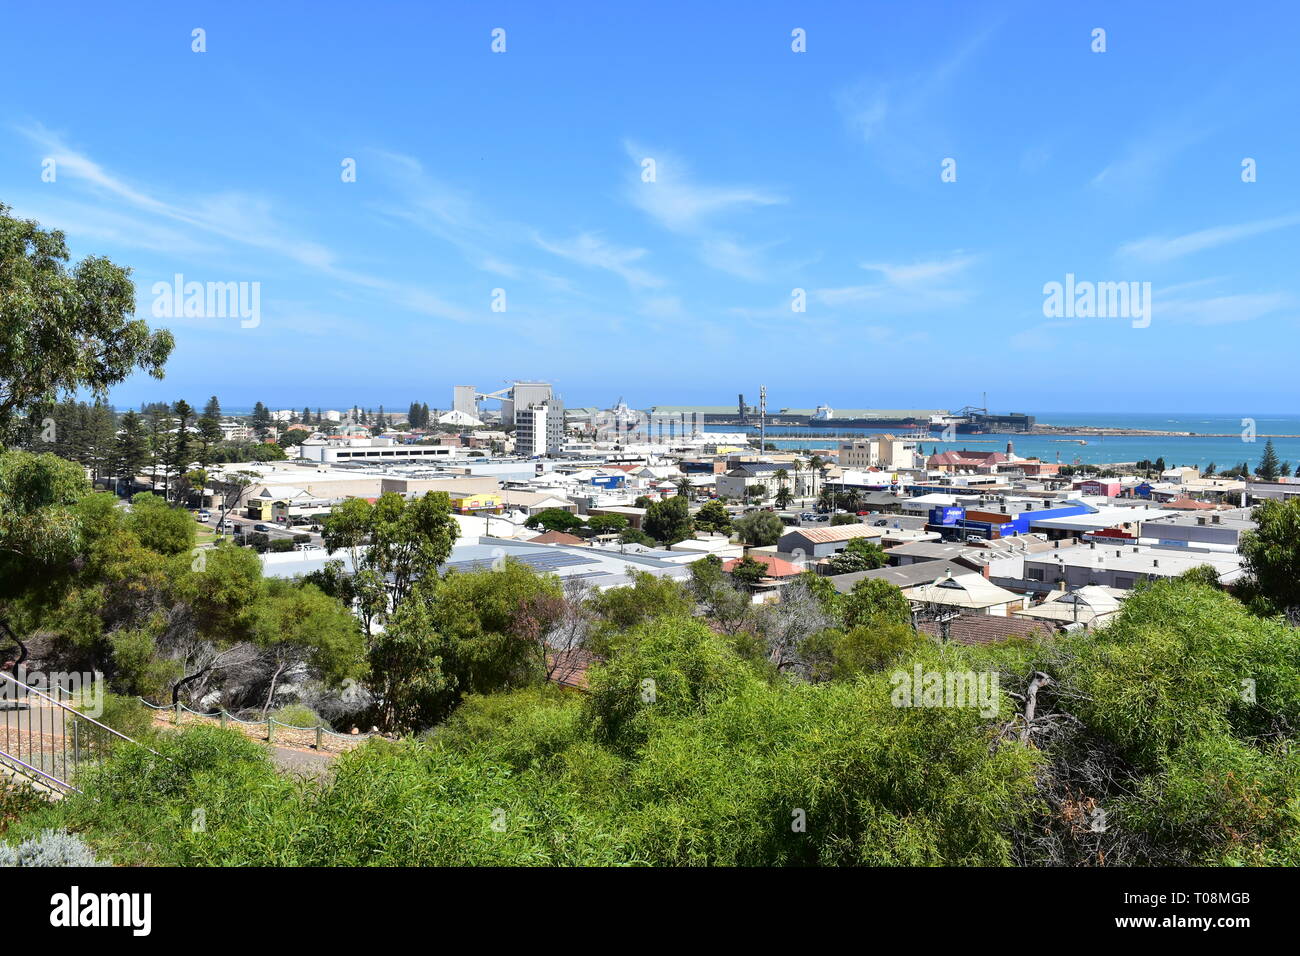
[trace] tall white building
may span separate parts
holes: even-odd
[[[564,403],[555,396],[550,383],[515,381],[507,387],[490,393],[480,393],[475,386],[454,385],[452,410],[479,420],[484,419],[478,409],[478,402],[489,399],[499,400],[501,404],[501,420],[503,424],[515,424],[517,440],[516,453],[527,455],[557,454],[563,444],[564,430]],[[526,440],[519,439],[520,434],[527,435]]]
[[[478,398],[478,392],[476,386],[462,385],[455,385],[453,393],[453,411],[458,412],[475,419],[479,419]]]
[[[544,401],[531,404],[525,407],[515,406],[515,453],[529,457],[558,454],[564,442],[564,405],[559,399],[549,398]]]

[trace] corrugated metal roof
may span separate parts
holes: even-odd
[[[863,537],[882,537],[888,529],[861,524],[852,524],[820,529],[801,528],[788,530],[781,538],[797,534],[805,537],[808,541],[816,543],[831,543]]]

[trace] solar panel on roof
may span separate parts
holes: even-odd
[[[535,570],[546,571],[597,563],[594,559],[561,552],[548,551],[533,553],[506,553],[504,557],[527,565]],[[469,559],[448,563],[448,568],[463,572],[492,567],[498,557],[486,557],[477,559]]]

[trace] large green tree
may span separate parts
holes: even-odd
[[[671,545],[687,539],[693,534],[694,527],[689,511],[688,499],[680,494],[650,504],[643,522],[643,531],[663,545]]]
[[[1300,620],[1300,499],[1293,498],[1286,501],[1266,500],[1255,507],[1251,515],[1257,527],[1242,534],[1240,545],[1247,577],[1242,589],[1244,595],[1255,609],[1264,612],[1287,613],[1295,620]]]
[[[701,531],[725,534],[730,534],[733,529],[733,525],[731,517],[722,503],[716,500],[711,500],[703,505],[696,514],[694,519],[696,528]]]
[[[1256,474],[1262,481],[1275,481],[1281,473],[1281,467],[1271,437],[1266,443]]]
[[[82,525],[75,507],[88,490],[81,468],[52,454],[33,454],[20,451],[0,452],[0,631],[19,646],[18,662],[28,657],[26,645],[9,621],[14,602],[22,598],[52,598],[59,583],[72,571],[72,564],[82,548]]]
[[[145,321],[131,318],[135,310],[135,290],[128,270],[103,257],[91,256],[68,268],[69,254],[62,231],[45,231],[34,221],[14,218],[9,207],[0,203],[0,442],[11,439],[19,419],[26,411],[83,388],[101,394],[139,369],[159,378],[175,341],[169,331],[150,329]]]
[[[449,496],[444,492],[428,492],[421,498],[409,501],[394,492],[382,494],[373,505],[364,499],[353,498],[335,507],[323,523],[323,541],[329,553],[347,551],[360,592],[356,596],[362,609],[367,633],[378,608],[389,602],[394,609],[404,601],[416,581],[436,574],[438,568],[448,557],[460,530],[451,512]],[[388,602],[376,600],[386,592]]]
[[[865,538],[852,538],[842,551],[827,561],[829,574],[839,574],[878,569],[886,565],[887,557],[879,545]]]
[[[379,699],[379,718],[383,727],[410,732],[422,729],[445,718],[466,694],[493,692],[539,682],[545,678],[545,661],[538,651],[547,626],[559,615],[563,597],[557,578],[544,577],[518,562],[507,560],[498,568],[422,579],[385,627],[384,633],[371,643],[370,666]]]
[[[531,529],[542,528],[546,531],[554,531],[569,532],[583,526],[583,519],[564,508],[548,508],[530,516],[524,524]]]
[[[749,546],[760,547],[776,545],[785,529],[785,525],[775,513],[767,511],[755,511],[735,521],[735,529],[744,543]]]

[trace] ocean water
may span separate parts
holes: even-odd
[[[1300,415],[1275,413],[1238,414],[1218,413],[1191,414],[1048,412],[1034,414],[1040,424],[1197,432],[1203,435],[1182,437],[1146,436],[1076,436],[1074,440],[1067,434],[1049,436],[1014,434],[959,435],[951,442],[943,442],[937,434],[922,438],[920,443],[927,454],[947,450],[1005,451],[1010,442],[1018,455],[1065,463],[1100,464],[1164,458],[1168,466],[1189,465],[1203,468],[1212,461],[1218,469],[1232,467],[1244,461],[1257,465],[1264,451],[1265,435],[1288,435],[1296,437],[1272,439],[1279,459],[1300,466]],[[832,447],[833,442],[826,439],[781,439],[782,430],[806,434],[810,429],[779,429],[768,427],[768,440],[783,450],[803,450]],[[881,429],[829,429],[829,434],[875,434]],[[721,432],[743,430],[756,433],[758,429],[719,425],[707,429]],[[1250,419],[1254,424],[1254,441],[1243,422]],[[1206,434],[1224,435],[1228,437],[1202,437]]]
[[[1076,436],[1087,444],[1079,445],[1067,436],[1032,436],[1012,434],[958,435],[953,442],[944,443],[937,435],[928,435],[920,441],[927,454],[944,450],[1005,450],[1009,441],[1018,455],[1063,463],[1100,464],[1164,458],[1168,465],[1190,465],[1203,468],[1212,461],[1220,470],[1246,461],[1255,466],[1262,457],[1266,435],[1289,435],[1298,437],[1272,439],[1279,459],[1300,466],[1300,414],[1247,412],[1238,413],[1131,413],[1073,412],[1033,412],[1039,424],[1195,432],[1229,436],[1216,438],[1139,436],[1108,437]],[[768,427],[768,440],[783,450],[806,450],[833,446],[828,438],[784,440],[779,437],[783,429]],[[831,428],[829,434],[876,434],[882,429]],[[756,435],[758,429],[712,424],[706,430],[724,432],[747,431]],[[1256,439],[1247,442],[1245,419],[1254,421]],[[251,414],[251,407],[225,407],[227,414]],[[788,429],[806,434],[811,428]],[[406,406],[393,406],[403,415]]]

